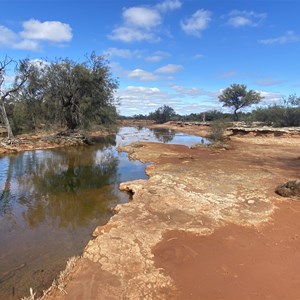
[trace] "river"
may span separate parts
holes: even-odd
[[[139,140],[179,144],[184,144],[188,146],[201,142],[201,137],[182,134],[178,134],[170,130],[151,130],[146,128],[124,127],[119,130],[118,134],[103,138],[94,145],[45,150],[29,151],[13,155],[8,155],[0,158],[0,299],[18,299],[29,294],[30,287],[39,294],[50,286],[53,280],[65,266],[69,257],[81,254],[93,231],[98,226],[106,223],[112,215],[112,208],[129,200],[129,195],[118,190],[120,182],[129,181],[137,179],[147,179],[145,172],[146,164],[136,161],[129,160],[126,153],[119,153],[116,148]]]

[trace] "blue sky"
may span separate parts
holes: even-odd
[[[27,58],[34,59],[68,57],[77,61],[83,60],[85,54],[94,51],[100,55],[104,54],[108,56],[113,75],[119,78],[120,85],[117,95],[120,99],[119,112],[124,115],[147,114],[164,104],[171,106],[180,114],[197,113],[212,109],[225,110],[217,97],[223,89],[234,83],[246,84],[248,88],[261,92],[264,97],[263,104],[280,103],[283,96],[295,93],[300,96],[300,24],[299,20],[300,0],[218,0],[163,0],[159,1],[101,0],[0,0],[1,11],[0,18],[0,59],[7,55],[15,59]]]

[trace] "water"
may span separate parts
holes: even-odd
[[[190,147],[196,144],[204,143],[208,143],[210,142],[206,139],[198,136],[181,133],[177,133],[173,130],[161,128],[155,128],[155,129],[139,127],[124,127],[120,129],[117,138],[117,143],[122,146],[130,143],[140,141],[144,141],[159,142],[169,144],[178,144],[185,145]]]
[[[17,299],[28,294],[30,287],[39,292],[49,287],[54,279],[65,266],[67,259],[72,256],[81,254],[93,231],[98,225],[105,224],[112,215],[112,208],[117,204],[126,202],[130,199],[126,193],[120,192],[118,187],[121,182],[137,179],[146,179],[145,165],[137,161],[129,161],[126,153],[118,153],[115,146],[124,145],[139,140],[143,140],[170,143],[177,143],[184,142],[188,145],[202,141],[199,137],[177,134],[171,131],[154,131],[149,129],[125,127],[120,129],[117,135],[104,138],[98,143],[92,146],[72,147],[62,149],[29,151],[0,158],[0,299]]]

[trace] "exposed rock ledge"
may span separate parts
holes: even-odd
[[[231,127],[227,130],[231,131],[232,135],[242,135],[251,134],[255,136],[263,136],[261,135],[273,136],[277,137],[282,136],[295,136],[299,137],[300,135],[300,128],[298,127],[291,127],[277,128],[264,126],[262,127]]]

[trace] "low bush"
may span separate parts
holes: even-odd
[[[227,121],[223,119],[218,119],[220,120],[213,121],[210,126],[210,132],[209,137],[212,141],[216,142],[218,141],[222,141],[225,139],[224,135],[226,130],[229,126],[229,124]]]
[[[295,107],[283,106],[273,105],[266,108],[259,108],[255,110],[252,112],[252,116],[253,120],[266,123],[268,125],[276,127],[287,127],[300,126],[300,107]]]

